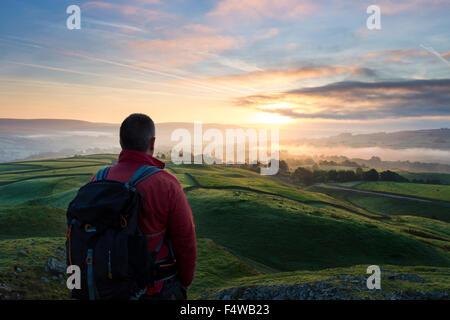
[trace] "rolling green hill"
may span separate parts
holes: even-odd
[[[332,283],[339,274],[365,277],[365,267],[374,264],[384,266],[392,272],[419,275],[429,280],[422,283],[405,283],[389,278],[384,279],[385,290],[448,290],[450,281],[450,229],[448,225],[448,213],[440,206],[416,203],[402,199],[387,199],[376,196],[349,194],[342,191],[315,187],[307,189],[242,169],[223,166],[189,165],[176,166],[167,162],[167,169],[179,179],[193,211],[198,239],[198,260],[196,276],[190,292],[190,298],[214,298],[221,291],[237,287],[298,284],[324,280]],[[47,260],[52,257],[59,259],[64,257],[65,209],[80,187],[99,169],[116,161],[116,155],[95,155],[62,159],[47,159],[0,164],[0,299],[3,286],[21,298],[68,299],[64,276],[50,273],[46,268]],[[430,189],[414,189],[421,194],[441,199],[442,195]],[[352,291],[354,297],[363,297]]]
[[[397,194],[429,199],[445,201],[450,201],[450,186],[446,185],[436,185],[424,184],[410,183],[388,182],[384,182],[379,181],[375,182],[367,182],[359,185],[355,188],[362,190],[376,191]]]

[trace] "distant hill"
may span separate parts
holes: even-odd
[[[119,140],[119,124],[100,123],[66,119],[0,119],[0,162],[32,158],[57,157],[63,157],[78,154],[103,153],[116,153],[120,151]],[[280,143],[292,146],[306,144],[324,148],[340,146],[352,148],[369,147],[380,147],[394,149],[423,148],[450,151],[450,128],[440,129],[392,132],[394,133],[353,134],[345,133],[331,137],[314,139],[310,138],[292,139],[293,132],[286,129],[280,129]],[[171,141],[171,135],[174,130],[181,128],[186,129],[193,133],[193,123],[181,122],[156,123],[157,140],[156,145],[158,151],[168,153],[176,142]],[[224,133],[226,129],[239,128],[246,129],[243,125],[203,124],[203,132],[210,128],[218,129]],[[420,162],[433,162],[426,159]],[[380,156],[375,153],[368,156]],[[418,161],[407,158],[403,160]]]
[[[7,133],[18,132],[24,132],[39,131],[39,132],[75,130],[99,130],[115,129],[119,126],[116,124],[96,123],[78,120],[54,119],[20,119],[0,118],[0,133],[7,132]]]
[[[65,157],[77,154],[108,153],[116,153],[120,152],[119,137],[119,130],[120,124],[99,123],[76,120],[56,119],[5,119],[0,119],[0,162],[17,160],[56,157]],[[188,129],[193,135],[193,123],[173,122],[156,124],[157,139],[156,146],[161,152],[169,152],[174,144],[171,140],[171,133],[178,128]],[[203,129],[214,128],[222,130],[238,126],[218,124],[203,124]]]

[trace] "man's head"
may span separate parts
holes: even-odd
[[[146,115],[142,114],[132,114],[126,118],[121,125],[120,130],[120,143],[123,150],[135,150],[139,151],[144,152],[152,156],[154,151],[155,135],[155,127],[154,123],[151,118]]]

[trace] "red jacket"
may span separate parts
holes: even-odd
[[[168,231],[177,262],[178,272],[181,283],[187,288],[193,280],[197,254],[195,229],[191,210],[180,184],[176,177],[166,171],[161,171],[151,176],[137,185],[136,189],[143,195],[143,208],[146,216],[138,221],[141,232],[147,235],[162,234],[154,237],[148,237],[149,250],[154,251],[164,234]],[[164,163],[142,152],[131,150],[123,150],[120,155],[117,164],[110,168],[107,179],[125,182],[129,180],[138,169],[144,165],[151,165],[160,168],[164,168]],[[160,292],[163,286],[162,282],[149,287],[146,294],[151,295]],[[157,256],[157,260],[169,257],[169,250],[164,243]]]

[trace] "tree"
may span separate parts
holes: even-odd
[[[311,185],[314,183],[313,174],[312,172],[302,167],[298,167],[294,172],[293,174],[294,180],[295,180],[306,185]]]
[[[313,176],[314,182],[326,182],[328,179],[328,175],[327,171],[321,170],[316,170],[314,171],[313,172]]]
[[[366,181],[378,181],[379,179],[379,174],[375,169],[371,169],[371,170],[364,172],[363,176],[363,180]]]
[[[356,181],[356,175],[354,171],[352,170],[341,170],[337,172],[337,181],[342,182]]]
[[[356,173],[356,179],[359,180],[363,180],[363,178],[364,172],[362,168],[358,167],[356,170],[355,175]]]
[[[337,171],[335,170],[331,170],[329,171],[328,172],[328,180],[335,181],[337,181]]]
[[[280,160],[279,163],[279,168],[278,175],[287,176],[291,175],[290,174],[290,170],[288,165],[286,161],[282,160]]]
[[[380,175],[379,179],[382,181],[386,181],[403,182],[408,182],[409,180],[403,177],[397,173],[388,170],[380,173]]]

